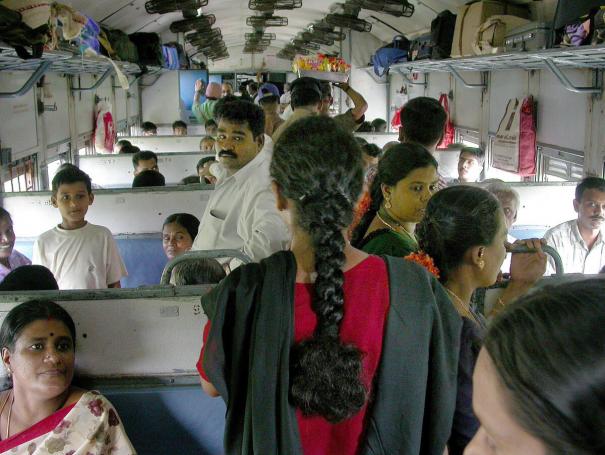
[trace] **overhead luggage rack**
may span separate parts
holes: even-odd
[[[527,70],[539,70],[546,69],[552,72],[559,79],[566,89],[575,92],[597,94],[602,92],[600,80],[596,81],[592,87],[576,87],[560,69],[565,68],[588,69],[600,70],[605,69],[605,46],[583,46],[572,48],[561,48],[524,52],[508,53],[448,59],[438,60],[428,60],[405,62],[392,65],[391,69],[405,73],[417,73],[446,72],[451,73],[465,85],[470,88],[485,88],[486,84],[470,84],[464,81],[459,72],[464,71],[491,72],[489,71],[518,69]]]
[[[100,57],[86,57],[63,51],[54,51],[44,52],[42,58],[23,60],[16,53],[13,48],[0,44],[0,71],[33,71],[32,75],[19,90],[11,92],[0,92],[0,98],[13,98],[24,95],[39,81],[44,74],[50,72],[73,75],[84,74],[102,75],[93,86],[85,88],[73,88],[74,91],[82,91],[95,89],[110,75],[116,70],[108,59]],[[137,79],[146,74],[155,75],[161,74],[165,69],[158,67],[146,67],[145,71],[137,64],[128,62],[114,61],[117,67],[126,75],[135,75]]]

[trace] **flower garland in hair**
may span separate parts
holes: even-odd
[[[371,197],[368,190],[362,196],[357,205],[355,209],[353,222],[351,224],[348,231],[349,240],[352,236],[353,232],[361,220],[368,210],[372,202]]]
[[[433,258],[424,252],[420,251],[418,252],[412,253],[405,257],[404,259],[417,263],[425,268],[438,279],[440,278],[440,272],[439,268],[435,264]]]

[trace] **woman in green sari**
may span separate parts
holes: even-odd
[[[370,188],[371,204],[352,234],[352,245],[370,254],[404,257],[419,250],[418,243],[414,232],[416,225],[423,217],[428,201],[437,189],[438,177],[436,159],[423,147],[416,144],[399,144],[389,149],[379,161],[377,174]]]

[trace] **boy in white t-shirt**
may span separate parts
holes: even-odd
[[[62,222],[58,226],[40,235],[34,246],[33,263],[42,265],[50,269],[56,279],[60,289],[84,289],[119,288],[121,278],[127,275],[126,270],[111,232],[106,227],[90,224],[85,220],[85,216],[94,199],[91,189],[91,181],[88,175],[75,166],[69,166],[55,174],[52,183],[52,204],[61,212]]]

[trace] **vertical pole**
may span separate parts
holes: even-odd
[[[68,95],[68,113],[70,136],[70,149],[68,158],[68,162],[78,165],[77,159],[78,157],[78,135],[75,98],[74,93],[71,89],[73,86],[73,76],[70,75],[66,77],[66,83]]]

